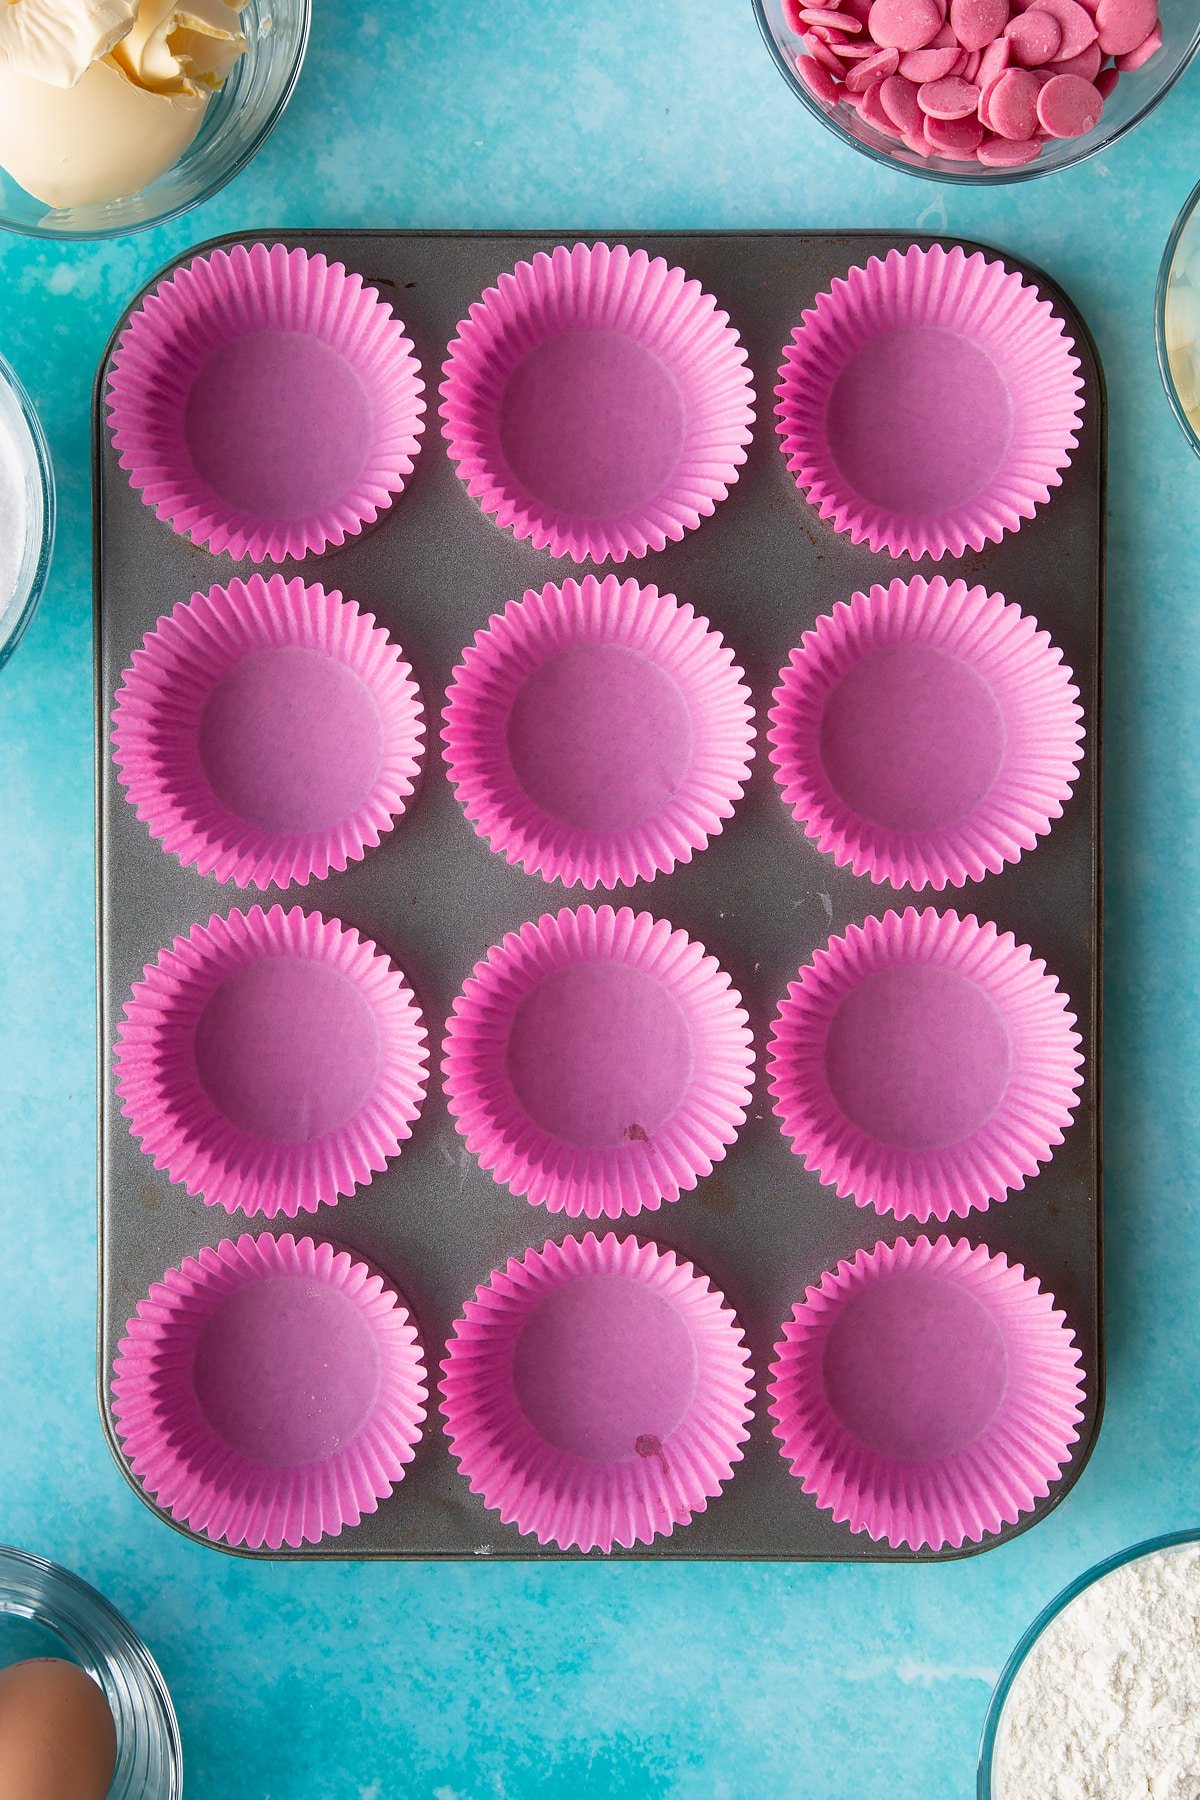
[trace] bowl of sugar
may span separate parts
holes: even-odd
[[[1136,1795],[1191,1798],[1200,1788],[1200,1531],[1186,1531],[1142,1542],[1103,1561],[1072,1582],[1033,1622],[1006,1665],[992,1698],[981,1744],[977,1800],[1046,1800],[1065,1795],[1130,1800]]]
[[[34,406],[11,367],[0,356],[0,669],[6,663],[33,617],[48,575],[53,545],[55,513],[54,482],[48,446]]]

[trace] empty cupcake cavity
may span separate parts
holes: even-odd
[[[402,654],[368,613],[318,586],[255,575],[182,602],[145,637],[118,689],[113,737],[119,776],[140,818],[183,863],[241,886],[302,883],[361,858],[405,809],[420,767],[424,726],[419,694]]]
[[[511,862],[566,884],[610,887],[667,872],[718,833],[740,796],[752,753],[753,727],[748,691],[720,635],[673,597],[630,581],[590,576],[528,593],[493,617],[466,650],[449,689],[444,732],[450,777],[475,829]]]
[[[293,1467],[323,1460],[356,1436],[371,1411],[379,1383],[379,1348],[369,1323],[355,1302],[337,1289],[315,1288],[306,1275],[283,1276],[234,1290],[218,1304],[196,1337],[192,1375],[197,1406],[217,1437],[240,1456],[277,1467]]]
[[[471,1488],[503,1518],[547,1544],[607,1551],[668,1534],[704,1508],[739,1462],[750,1411],[748,1359],[739,1325],[721,1296],[691,1265],[652,1244],[590,1234],[513,1259],[479,1288],[454,1328],[443,1366],[442,1405],[452,1449]]]
[[[937,558],[981,549],[1034,516],[1068,465],[1082,409],[1078,358],[1049,301],[998,262],[935,245],[873,258],[838,281],[807,310],[783,356],[776,411],[787,465],[822,517],[874,551]]]
[[[871,1452],[905,1461],[933,1461],[967,1448],[995,1418],[1007,1383],[1007,1357],[1003,1336],[987,1308],[967,1289],[922,1274],[907,1274],[863,1289],[836,1317],[823,1346],[823,1379],[831,1410],[851,1437]]]
[[[752,1043],[739,997],[713,957],[666,922],[606,906],[561,911],[511,933],[478,964],[457,999],[448,1025],[443,1070],[448,1106],[473,1155],[514,1193],[572,1216],[618,1216],[675,1199],[709,1172],[736,1137],[749,1102]]]
[[[216,796],[234,813],[270,832],[302,834],[329,828],[359,805],[375,779],[383,749],[381,724],[374,700],[358,676],[321,653],[294,645],[252,653],[214,686],[200,716],[197,746],[200,762]]]
[[[724,498],[744,461],[753,415],[753,396],[740,339],[712,298],[662,259],[618,246],[578,244],[522,263],[487,290],[460,325],[444,367],[441,409],[450,455],[469,491],[498,525],[556,555],[620,561],[681,538]]]
[[[790,986],[772,1028],[769,1062],[776,1111],[797,1155],[838,1193],[902,1218],[948,1218],[1004,1198],[1049,1160],[1079,1102],[1080,1039],[1066,997],[1032,952],[988,922],[911,908],[868,920],[831,940]]]
[[[403,1302],[379,1274],[327,1244],[263,1234],[206,1248],[155,1283],[127,1326],[114,1367],[113,1408],[119,1438],[135,1476],[178,1521],[235,1545],[296,1547],[358,1523],[402,1478],[419,1439],[426,1398],[424,1365],[414,1325]]]
[[[333,920],[277,907],[216,917],[175,940],[135,984],[118,1032],[116,1087],[132,1133],[159,1168],[210,1203],[269,1216],[314,1210],[371,1179],[410,1135],[423,1100],[427,1056],[422,1016],[405,979],[374,944]]]
[[[963,1241],[920,1238],[860,1251],[809,1288],[786,1322],[770,1373],[771,1411],[784,1456],[805,1490],[838,1521],[898,1548],[957,1547],[1012,1524],[1049,1491],[1069,1457],[1082,1413],[1080,1355],[1064,1315],[1020,1266]]]
[[[191,1047],[200,1086],[217,1113],[250,1138],[300,1144],[339,1129],[353,1118],[373,1088],[378,1072],[378,1039],[373,1012],[366,998],[336,970],[313,960],[271,956],[229,972],[209,997],[195,1024]]]
[[[160,283],[133,316],[114,353],[107,399],[114,445],[134,487],[166,523],[208,549],[257,562],[318,553],[360,531],[393,503],[411,473],[423,426],[423,384],[411,341],[387,304],[355,274],[303,250],[257,244],[198,257]]]
[[[877,882],[940,888],[995,873],[1033,847],[1063,810],[1082,758],[1082,713],[1068,667],[1037,622],[983,588],[916,577],[854,595],[809,631],[781,674],[770,716],[772,759],[786,804],[819,848]]]
[[[638,1282],[595,1275],[550,1293],[533,1307],[513,1349],[513,1385],[519,1409],[539,1436],[556,1450],[605,1462],[658,1453],[686,1416],[696,1391],[697,1359],[693,1337],[672,1304]]]

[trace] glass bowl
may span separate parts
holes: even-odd
[[[1193,450],[1200,456],[1200,184],[1190,194],[1173,227],[1161,263],[1155,298],[1155,335],[1159,367],[1168,398],[1181,427]]]
[[[998,1789],[999,1759],[1003,1749],[1004,1708],[1011,1688],[1026,1658],[1043,1632],[1071,1603],[1094,1584],[1119,1569],[1144,1558],[1167,1550],[1200,1543],[1200,1530],[1190,1530],[1165,1535],[1141,1542],[1096,1564],[1070,1583],[1038,1616],[1023,1635],[1004,1668],[991,1698],[981,1742],[978,1769],[977,1800],[996,1800]]]
[[[252,160],[284,111],[300,73],[308,38],[312,0],[245,0],[241,24],[249,46],[207,108],[201,130],[176,164],[144,189],[126,199],[55,210],[29,195],[0,169],[0,227],[31,236],[53,239],[102,238],[133,233],[167,221],[208,200]]]
[[[116,1726],[117,1762],[107,1800],[179,1800],[182,1793],[182,1753],[177,1720],[164,1680],[152,1656],[127,1622],[104,1597],[78,1577],[40,1557],[0,1545],[0,1665],[28,1658],[51,1656],[76,1662],[98,1682],[105,1694]]]
[[[27,526],[24,552],[17,570],[15,587],[8,600],[0,591],[0,669],[6,663],[33,617],[48,575],[53,545],[55,518],[55,494],[52,467],[46,440],[34,406],[12,369],[0,357],[0,437],[11,439],[19,476],[23,476]],[[0,457],[7,456],[0,442]]]
[[[1194,0],[1159,0],[1164,45],[1140,70],[1122,75],[1095,128],[1082,137],[1047,142],[1037,160],[1015,168],[986,168],[979,164],[936,157],[923,158],[880,134],[843,100],[830,107],[813,95],[796,72],[796,57],[802,54],[802,44],[785,22],[784,0],[751,0],[767,48],[794,95],[842,141],[880,163],[935,181],[980,185],[1033,179],[1076,164],[1111,145],[1148,115],[1179,78],[1200,45],[1200,9]]]

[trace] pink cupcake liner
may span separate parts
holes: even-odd
[[[771,759],[786,803],[816,847],[878,883],[940,889],[998,872],[1047,834],[1070,794],[1083,753],[1082,711],[1069,668],[1038,623],[983,587],[917,576],[856,594],[807,632],[781,675],[770,716]]]
[[[754,415],[751,380],[741,340],[711,296],[661,258],[602,243],[540,253],[499,278],[460,325],[444,366],[440,410],[450,456],[469,492],[497,525],[559,557],[621,561],[683,538],[726,497],[744,460]]]
[[[514,1194],[570,1216],[615,1217],[657,1207],[694,1187],[735,1140],[749,1105],[753,1063],[752,1040],[740,997],[714,958],[669,922],[607,905],[549,914],[510,933],[479,962],[456,999],[447,1030],[443,1071],[448,1108],[472,1155]]]
[[[462,1473],[487,1507],[541,1544],[606,1552],[672,1534],[715,1498],[741,1458],[753,1399],[748,1359],[740,1325],[722,1295],[691,1264],[652,1243],[590,1234],[532,1250],[493,1273],[467,1303],[449,1341],[439,1390],[447,1435]]]
[[[852,269],[806,311],[783,355],[776,410],[787,466],[823,520],[875,552],[937,559],[980,550],[1035,516],[1070,462],[1083,407],[1079,358],[1051,303],[1001,263],[938,246],[890,252]]]
[[[304,581],[254,575],[182,601],[145,636],[117,690],[113,737],[118,775],[139,818],[181,863],[241,887],[302,884],[360,860],[404,811],[420,768],[424,723],[418,690],[400,650],[356,603]]]
[[[493,849],[530,873],[571,885],[611,888],[670,871],[719,833],[741,796],[752,757],[753,715],[742,673],[720,635],[687,606],[649,586],[589,575],[512,601],[469,645],[449,687],[443,734],[450,777],[468,819]]]
[[[156,286],[127,325],[114,354],[107,398],[113,442],[132,485],[163,521],[204,548],[255,562],[300,558],[341,544],[389,508],[411,474],[424,425],[423,384],[412,344],[388,305],[356,275],[321,255],[257,243],[199,256]]]
[[[784,1457],[803,1487],[836,1520],[899,1549],[958,1547],[1015,1524],[1057,1481],[1077,1440],[1083,1390],[1080,1354],[1064,1314],[1024,1269],[982,1246],[921,1237],[913,1242],[881,1243],[826,1272],[785,1321],[770,1373],[770,1410]]]
[[[174,940],[145,970],[126,1005],[116,1047],[116,1090],[133,1136],[158,1168],[209,1203],[268,1217],[310,1212],[370,1181],[402,1148],[421,1109],[428,1074],[425,1023],[407,981],[377,945],[333,919],[277,906],[214,917]]]
[[[178,1521],[219,1541],[256,1548],[300,1547],[355,1525],[401,1482],[421,1434],[427,1395],[424,1363],[413,1321],[401,1297],[363,1262],[314,1239],[265,1234],[225,1240],[167,1271],[142,1300],[118,1347],[112,1390],[117,1432],[130,1468],[147,1492]]]
[[[1042,961],[990,922],[910,908],[849,927],[844,936],[831,938],[789,987],[773,1025],[767,1060],[775,1110],[797,1156],[839,1195],[900,1218],[944,1220],[1003,1199],[1048,1161],[1071,1121],[1082,1083],[1080,1041],[1068,1000]]]

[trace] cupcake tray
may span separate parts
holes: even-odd
[[[873,553],[824,525],[789,475],[775,431],[773,388],[792,327],[833,279],[889,248],[956,240],[860,233],[597,234],[682,266],[729,315],[749,353],[757,412],[747,460],[726,501],[681,541],[616,569],[691,604],[725,636],[754,693],[756,754],[742,803],[705,850],[654,881],[592,893],[530,876],[492,852],[466,822],[445,774],[439,720],[452,670],[476,631],[511,599],[589,569],[516,540],[479,511],[448,460],[437,414],[440,369],[458,324],[486,288],[521,259],[594,234],[298,232],[263,236],[344,263],[390,302],[412,339],[425,381],[426,429],[414,472],[394,508],[343,548],[282,567],[359,601],[402,647],[423,696],[427,748],[421,786],[395,829],[343,873],[265,894],[197,875],[153,842],[120,788],[108,742],[115,690],[141,636],[178,602],[253,568],[198,548],[160,523],[127,482],[105,427],[102,397],[122,319],[99,371],[94,414],[99,1068],[99,1388],[104,1427],[121,1468],[108,1378],[127,1320],[152,1283],[202,1246],[265,1229],[331,1240],[389,1276],[416,1315],[432,1393],[416,1456],[399,1486],[355,1527],[283,1556],[361,1558],[561,1558],[486,1509],[452,1460],[435,1399],[441,1361],[454,1320],[488,1273],[533,1247],[591,1229],[650,1239],[695,1263],[725,1295],[744,1328],[754,1377],[755,1419],[732,1481],[683,1529],[615,1557],[829,1560],[915,1560],[822,1512],[788,1471],[768,1415],[767,1370],[793,1304],[837,1262],[879,1242],[944,1233],[1022,1262],[1065,1311],[1081,1353],[1086,1389],[1079,1434],[1061,1478],[1020,1522],[946,1557],[989,1547],[1035,1523],[1071,1489],[1091,1451],[1103,1407],[1100,1176],[1100,655],[1103,585],[1105,406],[1102,372],[1088,330],[1064,295],[1039,272],[1002,255],[1050,298],[1075,342],[1086,400],[1078,447],[1051,502],[997,546],[932,565]],[[918,570],[999,591],[1047,629],[1073,672],[1085,715],[1085,755],[1070,799],[1047,837],[999,875],[917,895],[857,878],[805,838],[783,804],[767,754],[766,715],[780,671],[803,633],[840,599]],[[446,1018],[469,970],[507,932],[562,907],[611,902],[668,919],[714,954],[743,997],[756,1048],[754,1100],[737,1142],[710,1176],[676,1202],[619,1222],[575,1220],[515,1197],[476,1164],[447,1111],[439,1073]],[[764,1055],[772,1019],[788,984],[833,933],[907,904],[977,914],[1032,947],[1069,995],[1087,1061],[1075,1117],[1048,1165],[1003,1203],[925,1228],[841,1199],[792,1154],[771,1106]],[[430,1085],[413,1137],[387,1170],[333,1207],[267,1222],[206,1205],[157,1171],[132,1137],[114,1094],[114,1040],[130,987],[165,944],[215,914],[278,903],[339,920],[377,942],[409,975],[430,1031]]]

